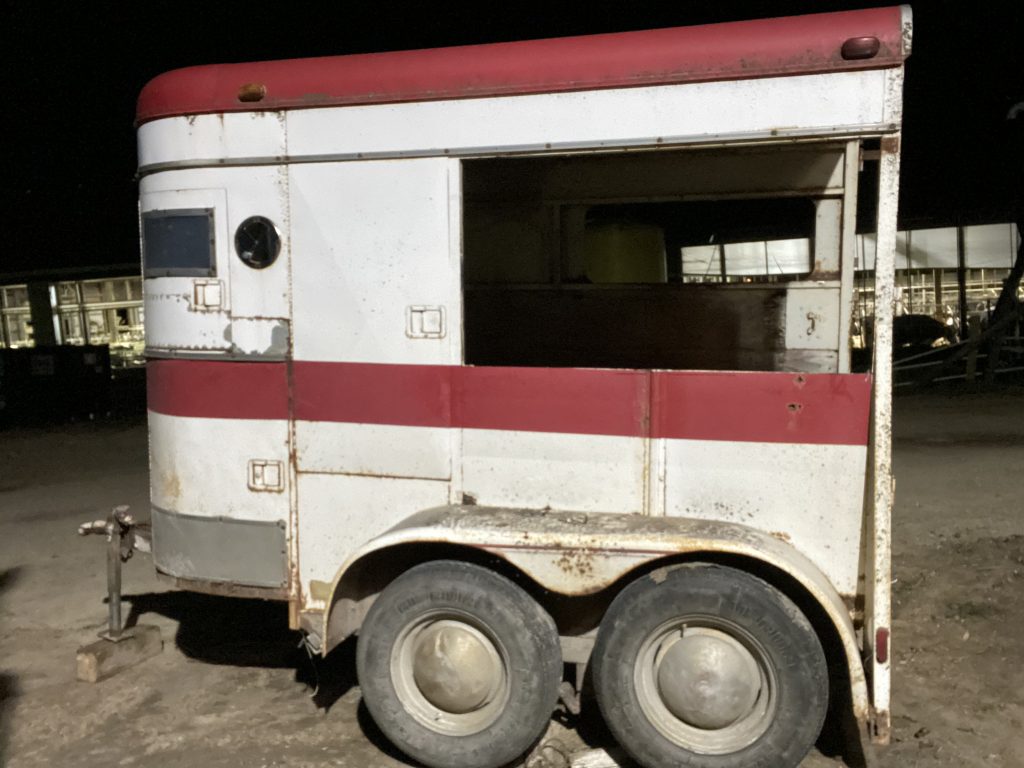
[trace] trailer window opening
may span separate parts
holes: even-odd
[[[174,276],[187,277],[215,276],[216,272],[213,220],[213,209],[177,209],[149,211],[142,214],[142,250],[145,278]]]
[[[785,328],[789,287],[838,280],[842,182],[842,149],[824,148],[649,152],[645,153],[467,161],[463,163],[463,268],[465,363],[475,365],[710,370],[835,370],[835,354],[810,356],[786,350]]]

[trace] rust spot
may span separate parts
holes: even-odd
[[[175,502],[179,499],[181,492],[181,486],[180,479],[175,471],[162,473],[161,477],[163,496],[169,502],[169,506],[173,506]]]
[[[880,148],[882,152],[889,153],[897,153],[900,149],[900,137],[896,135],[894,136],[886,136],[880,139]]]
[[[231,597],[251,598],[269,600],[285,600],[289,598],[288,590],[283,587],[258,587],[238,584],[234,582],[226,582],[184,578],[173,576],[156,568],[157,578],[180,589],[212,595]]]
[[[789,534],[781,531],[773,531],[769,533],[771,536],[787,543],[791,543],[791,538]]]
[[[594,569],[593,567],[594,553],[588,550],[565,550],[556,562],[555,565],[567,575],[581,578],[585,578],[593,575]]]
[[[331,583],[317,580],[310,580],[310,596],[313,600],[326,601],[330,599],[332,591],[332,587]]]

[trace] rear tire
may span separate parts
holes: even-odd
[[[398,749],[422,763],[435,768],[500,768],[519,758],[544,734],[557,701],[562,672],[560,644],[554,620],[526,592],[505,577],[478,566],[456,561],[438,561],[416,566],[393,581],[372,606],[360,630],[357,651],[357,669],[364,702],[378,727]]]
[[[711,565],[696,565],[658,571],[635,580],[615,598],[602,620],[593,654],[593,677],[597,701],[609,727],[624,749],[645,767],[680,766],[688,768],[795,768],[813,746],[824,722],[828,701],[828,669],[819,639],[805,616],[786,596],[762,580],[736,569]]]

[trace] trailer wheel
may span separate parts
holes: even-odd
[[[795,768],[814,744],[823,724],[828,702],[828,670],[820,641],[804,615],[785,595],[757,577],[734,569],[712,565],[697,565],[657,571],[634,581],[615,598],[602,621],[593,654],[593,678],[597,700],[607,724],[622,746],[642,765],[651,768],[670,765],[691,768]]]
[[[373,604],[360,631],[357,649],[357,670],[365,704],[381,731],[403,752],[426,765],[441,768],[499,768],[521,756],[543,735],[557,701],[563,666],[558,635],[553,618],[522,589],[504,577],[479,566],[455,561],[436,561],[414,567],[393,581]]]

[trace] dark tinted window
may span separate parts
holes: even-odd
[[[213,209],[180,209],[145,212],[142,218],[143,259],[146,277],[175,276],[215,276]]]

